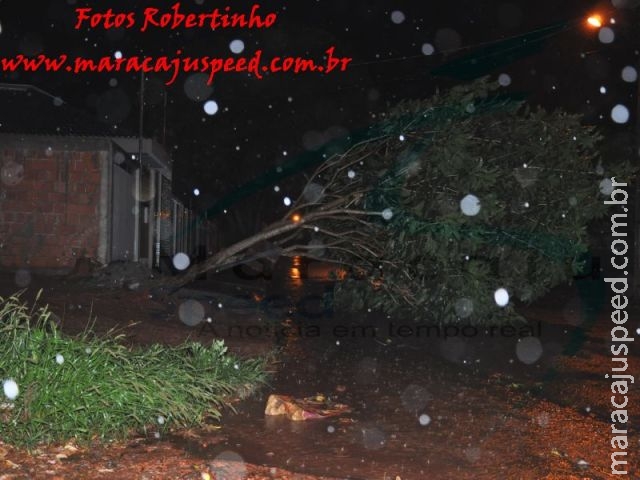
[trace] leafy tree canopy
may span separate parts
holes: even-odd
[[[611,177],[629,181],[633,168],[623,159],[608,159],[605,163],[597,151],[601,136],[594,127],[581,125],[580,116],[560,111],[549,112],[498,93],[499,86],[486,78],[439,93],[425,100],[402,102],[385,115],[383,123],[371,128],[366,139],[327,159],[309,176],[308,181],[290,214],[253,237],[230,247],[207,261],[202,270],[217,267],[235,259],[249,246],[268,239],[282,255],[303,255],[330,260],[347,265],[357,274],[337,284],[336,298],[339,304],[353,309],[370,308],[392,313],[409,312],[417,318],[445,323],[465,321],[493,323],[515,318],[513,299],[528,302],[538,298],[554,286],[572,280],[588,247],[587,225],[607,211],[603,202],[611,190]],[[504,288],[511,300],[507,306],[499,306],[494,293]]]

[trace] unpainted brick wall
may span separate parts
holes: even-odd
[[[0,148],[0,267],[10,268],[57,269],[72,268],[79,256],[96,257],[99,240],[99,218],[101,171],[101,159],[103,155],[99,152],[58,151],[51,149],[4,149]]]

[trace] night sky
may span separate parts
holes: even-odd
[[[137,29],[74,28],[77,7],[92,7],[94,12],[137,12],[151,6],[168,11],[173,2],[73,1],[23,2],[0,1],[1,55],[36,54],[100,57],[120,52],[124,55],[170,55],[180,48],[187,56],[234,56],[229,47],[233,40],[243,41],[245,57],[262,48],[265,56],[296,55],[321,60],[326,49],[334,45],[336,55],[353,58],[347,72],[267,75],[262,81],[241,73],[217,74],[211,89],[193,74],[182,74],[173,85],[165,86],[167,75],[150,73],[146,76],[144,135],[161,140],[174,159],[174,190],[179,196],[200,189],[199,206],[210,206],[255,176],[297,156],[311,153],[324,141],[348,136],[376,122],[380,114],[403,98],[423,97],[464,80],[445,66],[474,54],[480,61],[479,71],[503,81],[507,90],[525,94],[528,100],[552,108],[560,107],[584,114],[586,123],[599,123],[611,134],[631,129],[635,119],[636,83],[623,80],[622,68],[638,64],[638,29],[631,28],[638,18],[637,1],[500,1],[312,0],[261,3],[260,13],[277,12],[277,22],[270,29],[158,29],[142,33]],[[140,77],[134,73],[25,73],[3,74],[3,82],[32,84],[104,121],[107,131],[117,135],[137,135]],[[233,12],[247,13],[255,3],[246,1],[222,2],[186,0],[180,3],[183,11],[195,13],[230,6]],[[271,187],[262,192],[266,205],[282,206],[282,196],[301,182],[292,179],[277,193]],[[607,33],[586,27],[586,16],[599,11],[616,38],[608,44]],[[615,125],[610,112],[617,103],[627,106],[631,116],[625,124]],[[203,107],[207,100],[215,100],[219,110],[208,116]],[[31,115],[35,112],[14,112],[18,115]]]

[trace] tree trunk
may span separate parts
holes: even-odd
[[[236,243],[218,252],[214,255],[203,262],[193,266],[184,274],[171,279],[161,279],[154,287],[162,288],[167,293],[172,293],[194,280],[200,275],[211,270],[218,271],[226,270],[246,261],[271,256],[274,252],[263,252],[252,256],[243,253],[260,243],[299,228],[303,222],[280,221],[270,225],[262,231]]]

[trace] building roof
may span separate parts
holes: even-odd
[[[64,139],[65,143],[76,148],[97,148],[100,143],[111,141],[126,154],[136,156],[142,146],[142,161],[152,168],[161,170],[165,176],[171,176],[171,159],[162,146],[154,140],[146,138],[140,143],[135,133],[116,130],[85,112],[65,102],[60,98],[50,94],[32,85],[0,83],[0,136],[4,142],[21,143],[36,141],[35,137],[45,141],[56,139]]]

